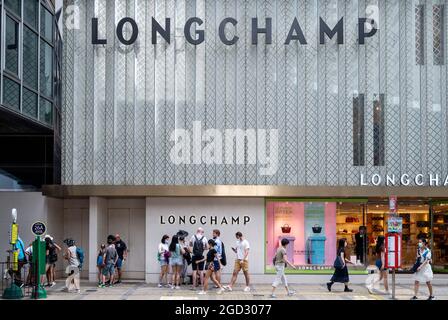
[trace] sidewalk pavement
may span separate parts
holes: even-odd
[[[61,280],[52,288],[47,288],[48,300],[270,300],[271,286],[265,284],[253,285],[251,292],[243,292],[244,286],[240,285],[236,286],[232,292],[225,292],[218,295],[212,284],[209,285],[210,291],[205,295],[198,295],[199,290],[193,290],[191,285],[182,286],[179,290],[167,288],[159,288],[154,284],[147,284],[143,282],[131,282],[126,281],[112,287],[98,288],[96,284],[83,281],[81,283],[81,294],[62,292],[65,282]],[[350,285],[354,292],[347,293],[343,292],[344,287],[343,284],[334,284],[332,292],[327,291],[325,282],[321,284],[290,284],[290,288],[296,290],[297,294],[291,297],[286,296],[285,287],[280,287],[276,290],[277,300],[387,300],[391,299],[391,295],[385,293],[382,286],[376,286],[371,295],[364,285],[356,284]],[[409,300],[413,295],[413,286],[408,285],[398,284],[396,287],[396,298],[399,300]],[[448,300],[448,284],[434,284],[434,293],[437,300]],[[425,300],[428,296],[428,293],[426,285],[421,285],[420,290],[419,299]]]

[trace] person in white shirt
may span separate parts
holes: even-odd
[[[208,244],[207,238],[204,235],[204,228],[199,227],[196,234],[192,236],[191,241],[190,239],[190,244],[192,255],[193,282],[193,287],[198,287],[197,281],[199,276],[201,286],[203,285],[204,275],[203,271],[205,263],[202,260],[204,259],[204,250],[207,248]],[[201,261],[203,262],[197,263],[195,261]]]
[[[433,272],[431,266],[432,258],[431,251],[428,247],[427,239],[421,238],[418,243],[419,248],[417,254],[417,259],[419,259],[420,264],[414,274],[414,279],[415,283],[414,288],[414,295],[411,300],[418,300],[418,294],[420,283],[426,283],[429,291],[429,296],[427,300],[434,300],[435,298],[433,294],[433,288],[431,282],[433,279]]]
[[[245,277],[246,285],[244,291],[247,292],[251,291],[250,286],[249,265],[248,258],[250,247],[249,243],[243,236],[241,232],[237,232],[236,235],[237,240],[236,243],[236,247],[231,249],[236,253],[236,258],[232,278],[230,284],[224,287],[225,290],[231,291],[237,279],[239,272],[242,270]]]
[[[168,286],[169,261],[169,237],[168,235],[164,235],[161,240],[158,247],[158,256],[157,254],[159,264],[161,268],[161,270],[159,278],[159,282],[158,286],[159,288],[163,287],[163,278],[165,278],[165,285]]]

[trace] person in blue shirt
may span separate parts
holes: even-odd
[[[24,284],[21,278],[21,271],[24,265],[28,264],[25,252],[25,248],[24,243],[20,237],[19,236],[16,242],[17,243],[13,246],[14,250],[18,250],[18,269],[19,270],[15,271],[10,270],[10,274],[13,279],[15,284],[20,287],[23,287]]]
[[[217,252],[217,257],[214,259],[216,260],[221,259],[222,255],[222,242],[220,239],[220,230],[216,229],[214,230],[213,231],[213,239],[215,242],[215,249]],[[221,283],[222,268],[221,268],[217,271],[215,271],[216,277],[218,282]]]

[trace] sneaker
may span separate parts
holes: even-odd
[[[174,285],[170,285],[170,289],[174,290],[175,288],[175,286]]]
[[[162,288],[163,286],[163,285],[159,283],[158,286],[158,288]]]
[[[251,290],[252,289],[248,286],[247,285],[244,289],[244,292],[250,292]]]
[[[294,290],[289,290],[288,294],[286,295],[291,296],[292,296],[296,294],[296,291]]]
[[[270,297],[271,298],[275,299],[276,298],[278,297],[274,294],[271,294]]]
[[[418,300],[418,297],[417,296],[413,296],[410,300]]]
[[[230,292],[234,290],[229,286],[227,285],[228,286],[223,286],[223,287],[226,291],[230,291]]]
[[[198,292],[198,295],[204,295],[207,293],[203,290],[202,290]]]
[[[427,300],[435,300],[435,297],[433,296],[429,296]]]
[[[225,290],[223,288],[219,288],[221,289],[217,290],[217,294],[222,294]]]
[[[50,286],[50,287],[54,287],[56,284],[56,282],[52,282]]]
[[[176,290],[180,290],[180,286],[176,286],[175,288]]]
[[[347,286],[344,290],[344,292],[353,292],[353,289],[349,289]]]
[[[60,291],[63,292],[69,292],[69,289],[66,287],[65,287]]]
[[[121,282],[121,280],[117,280],[117,281],[113,283],[115,284],[120,284]]]
[[[102,283],[101,282],[98,286],[98,288],[105,288],[105,285]]]
[[[327,285],[327,288],[330,293],[331,291],[332,283],[329,282],[325,285]]]
[[[77,294],[81,294],[81,290],[79,289],[77,289],[76,292]]]

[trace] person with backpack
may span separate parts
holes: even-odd
[[[194,288],[198,287],[198,277],[202,286],[204,282],[204,276],[203,272],[204,268],[204,251],[207,246],[207,240],[205,236],[204,237],[204,232],[203,228],[199,227],[196,234],[192,236],[190,242],[190,246],[192,249],[192,254],[193,252],[192,258],[193,280],[193,286]],[[201,261],[200,263],[196,263],[196,261]]]
[[[56,263],[58,259],[57,251],[61,251],[62,250],[60,246],[55,243],[53,237],[49,236],[51,235],[46,235],[44,239],[45,239],[46,245],[46,270],[47,284],[46,286],[52,287],[56,285],[55,279],[55,275]]]
[[[415,271],[414,276],[415,285],[414,283],[414,295],[410,300],[417,300],[420,282],[426,282],[429,292],[429,296],[427,300],[434,300],[433,289],[431,282],[433,279],[433,272],[431,266],[431,262],[432,256],[431,251],[428,247],[427,239],[423,238],[420,238],[418,244],[417,257],[417,261],[414,267]]]
[[[222,266],[219,257],[219,255],[216,249],[216,242],[211,238],[208,242],[208,251],[206,257],[201,260],[198,260],[194,263],[198,264],[201,263],[206,262],[205,268],[206,270],[205,276],[202,289],[198,294],[201,295],[206,295],[208,288],[208,281],[210,277],[218,289],[217,294],[220,294],[224,292],[224,289],[221,283],[217,279],[216,272],[220,270]]]
[[[102,281],[102,274],[104,266],[104,263],[103,258],[105,253],[106,247],[106,245],[105,244],[101,244],[100,248],[97,255],[97,260],[98,278],[98,285],[101,285]]]
[[[272,285],[271,298],[276,298],[275,291],[279,284],[282,283],[284,284],[288,296],[291,296],[295,294],[295,290],[290,290],[288,284],[285,274],[285,269],[289,264],[293,269],[297,268],[288,260],[287,255],[287,251],[286,249],[289,243],[288,239],[285,238],[281,240],[281,246],[279,247],[273,260],[273,264],[276,270],[276,277]]]
[[[118,254],[114,244],[116,238],[112,235],[108,235],[107,242],[108,245],[103,256],[104,270],[103,268],[102,282],[99,287],[104,289],[106,281],[106,277],[109,276],[109,287],[113,287],[114,281],[115,268],[118,258]]]
[[[171,289],[180,289],[180,277],[181,271],[183,267],[183,257],[182,257],[185,252],[183,248],[179,243],[178,236],[174,235],[172,239],[171,243],[169,247],[169,252],[171,253],[170,260],[170,265],[172,269],[172,285]]]
[[[332,285],[336,282],[344,283],[345,287],[344,292],[352,292],[353,290],[348,287],[349,279],[348,269],[346,263],[351,263],[351,261],[346,258],[347,256],[346,251],[347,241],[345,238],[341,238],[338,243],[337,256],[334,264],[335,270],[330,282],[327,283],[327,289],[331,292]]]
[[[169,263],[169,255],[170,257],[169,248],[169,237],[168,235],[164,235],[161,240],[161,241],[158,246],[158,250],[157,259],[160,266],[161,270],[159,277],[159,280],[158,287],[161,288],[163,287],[163,280],[165,277],[165,283],[167,287],[168,285]]]
[[[220,230],[216,229],[214,230],[213,231],[213,240],[214,240],[216,244],[215,248],[218,254],[218,255],[215,260],[220,260],[222,266],[226,266],[226,257],[224,244],[220,238]],[[217,281],[221,283],[222,269],[222,267],[218,270],[215,270],[215,274],[217,279]]]
[[[13,279],[15,284],[20,287],[24,287],[24,283],[21,277],[21,273],[22,269],[28,262],[27,257],[25,253],[25,249],[23,240],[19,237],[18,237],[16,242],[14,246],[14,249],[18,251],[18,270],[16,271],[11,270],[13,269],[9,269],[8,272]]]
[[[68,276],[66,280],[64,291],[68,292],[72,292],[73,288],[77,293],[81,293],[80,286],[80,263],[77,252],[77,248],[73,239],[65,239],[64,242],[67,246],[67,249],[63,257],[68,261],[69,266],[65,269]]]

